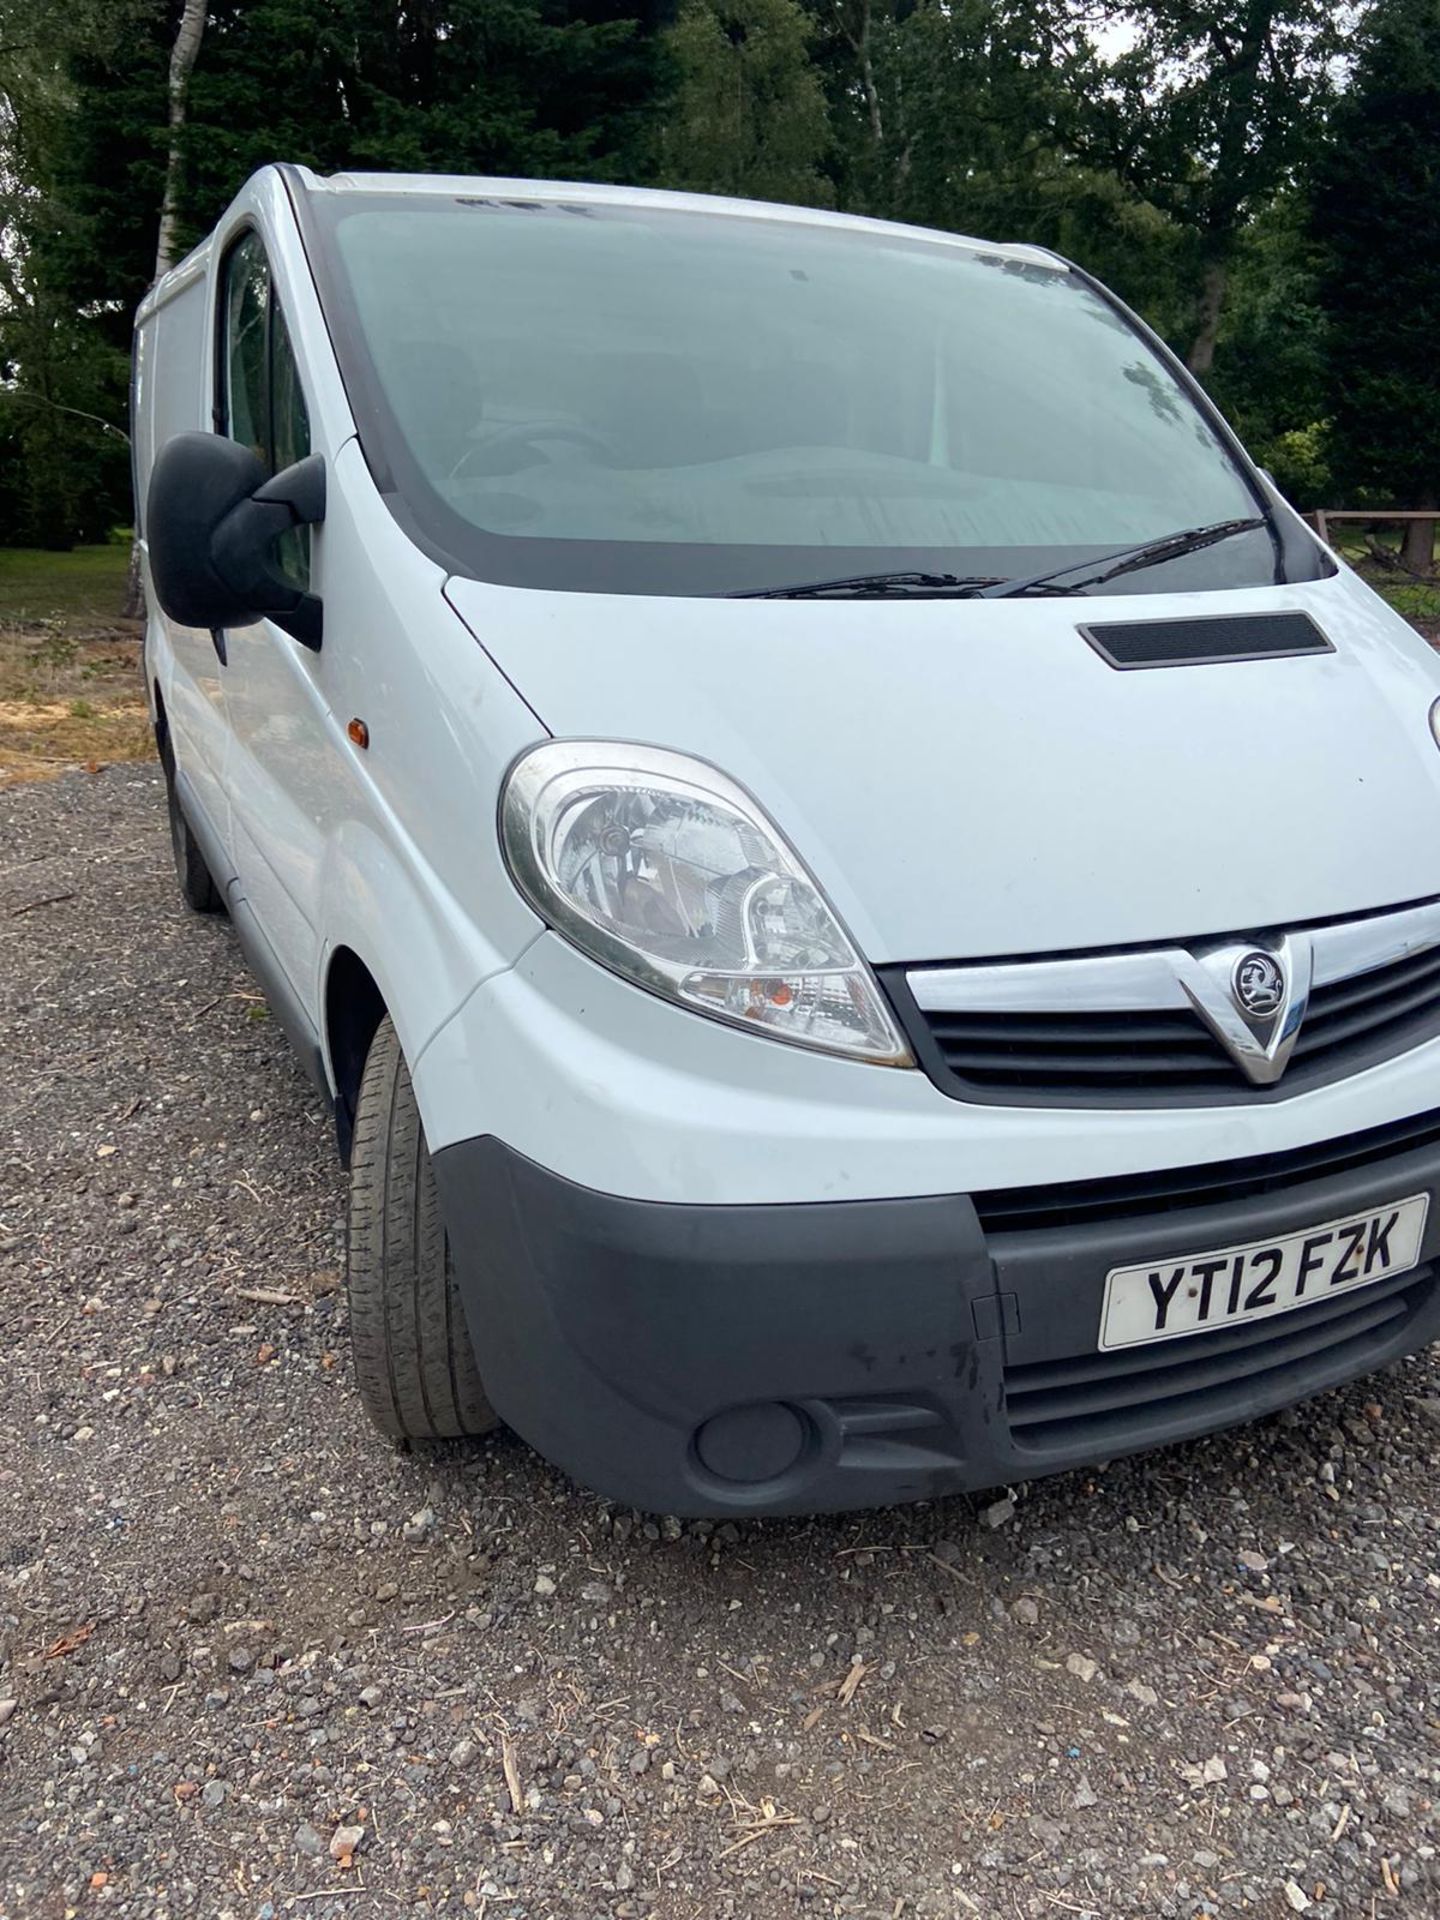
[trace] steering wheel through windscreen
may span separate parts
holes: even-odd
[[[561,442],[584,447],[613,463],[615,450],[602,434],[578,423],[561,421],[513,422],[499,426],[462,454],[451,471],[450,478],[496,476],[516,471],[527,462],[496,463],[495,455],[528,448],[547,461],[546,443]]]

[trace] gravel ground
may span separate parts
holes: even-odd
[[[322,1113],[243,968],[227,926],[185,916],[171,884],[158,773],[125,766],[7,792],[0,874],[0,1434],[0,1912],[42,1916],[478,1914],[494,1920],[766,1920],[775,1915],[955,1916],[1440,1913],[1436,1841],[1439,1383],[1430,1357],[1246,1431],[1017,1491],[1016,1504],[961,1500],[878,1515],[712,1527],[613,1511],[507,1439],[426,1457],[395,1451],[369,1430],[353,1396],[337,1267],[343,1191]]]

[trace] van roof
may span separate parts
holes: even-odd
[[[322,177],[304,166],[286,166],[282,169],[293,184],[311,193],[367,193],[439,198],[472,197],[579,204],[646,207],[779,222],[798,223],[889,235],[904,234],[1064,270],[1067,262],[1044,248],[1023,243],[999,243],[926,227],[801,206],[715,195],[562,180],[459,175],[347,172]]]
[[[281,176],[292,190],[313,194],[378,194],[447,199],[459,197],[517,201],[647,207],[774,222],[821,226],[877,235],[908,235],[934,243],[1047,267],[1057,273],[1069,272],[1069,263],[1047,249],[1023,243],[984,240],[942,230],[783,203],[746,200],[741,198],[584,182],[489,176],[355,172],[323,176],[300,164],[278,162],[259,169],[252,179]],[[136,312],[137,325],[200,276],[208,262],[213,236],[209,234],[147,291]]]

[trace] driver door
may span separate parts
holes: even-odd
[[[234,860],[241,888],[276,959],[302,1004],[314,1014],[318,945],[315,918],[329,756],[322,658],[266,619],[224,632],[226,706],[230,724],[226,783],[230,796]],[[272,475],[312,452],[309,409],[283,303],[260,232],[247,227],[229,247],[220,266],[216,416],[219,429],[254,450]],[[315,560],[309,527],[285,534],[275,548],[280,568],[300,586],[309,587]]]

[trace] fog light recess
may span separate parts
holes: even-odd
[[[696,1432],[694,1446],[701,1464],[715,1477],[734,1483],[753,1484],[779,1478],[796,1465],[806,1448],[811,1429],[807,1417],[799,1410],[785,1403],[771,1402],[728,1409],[710,1419]]]

